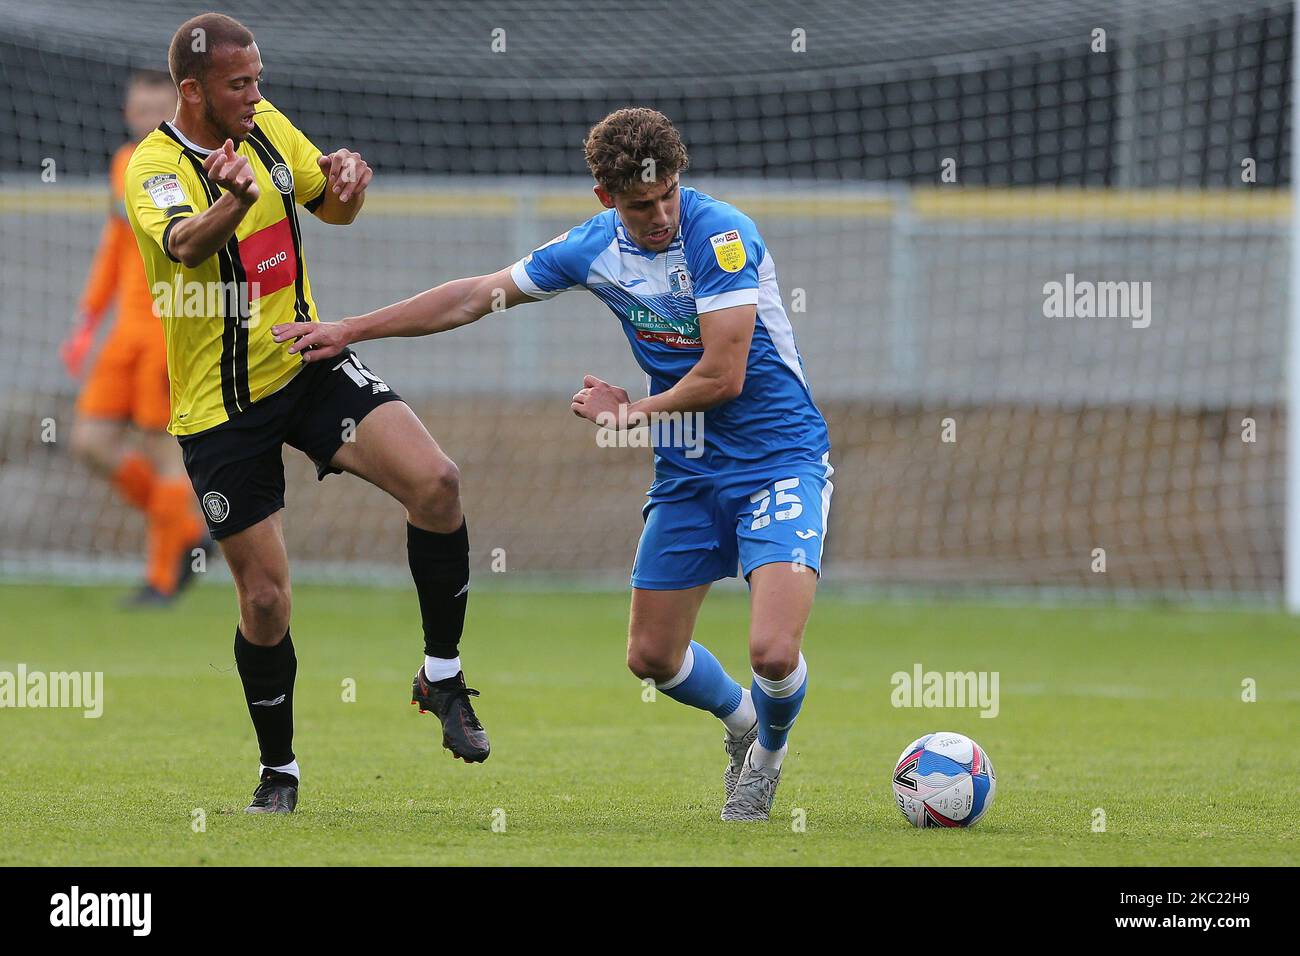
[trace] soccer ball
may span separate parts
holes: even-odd
[[[921,737],[905,748],[896,765],[893,777],[893,787],[899,808],[911,823],[918,828],[971,826],[982,818],[992,804],[996,788],[996,778],[992,764],[982,749],[970,738],[952,732],[938,732]]]

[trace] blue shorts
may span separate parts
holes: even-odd
[[[821,461],[806,461],[714,475],[667,478],[654,482],[643,510],[644,527],[631,577],[631,587],[654,590],[678,590],[736,576],[738,564],[746,579],[756,567],[780,561],[805,565],[819,574],[832,488],[833,469],[826,454]]]

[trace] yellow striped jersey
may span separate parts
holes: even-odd
[[[266,99],[254,111],[254,127],[236,151],[249,160],[261,193],[223,249],[192,269],[173,259],[167,249],[167,236],[179,221],[205,211],[223,192],[204,175],[203,162],[210,151],[187,140],[171,123],[163,123],[138,144],[124,174],[127,215],[143,259],[148,283],[164,323],[171,394],[170,432],[175,435],[193,434],[221,424],[283,387],[301,370],[301,359],[273,340],[270,327],[281,322],[319,320],[304,260],[302,238],[295,203],[313,212],[324,199],[326,179],[317,162],[321,152]]]

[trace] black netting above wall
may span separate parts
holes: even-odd
[[[761,4],[730,31],[716,10],[654,3],[592,10],[578,4],[499,5],[468,10],[390,0],[374,3],[350,35],[300,29],[319,18],[290,1],[267,13],[245,2],[224,5],[257,32],[267,74],[263,91],[322,147],[350,144],[381,170],[458,174],[582,174],[580,144],[589,126],[612,108],[632,104],[657,106],[680,124],[697,174],[934,182],[944,158],[955,158],[965,183],[1228,187],[1238,183],[1242,158],[1255,159],[1259,185],[1287,183],[1291,10],[1286,4],[1239,4],[1230,12],[1203,4],[1003,3],[936,5],[933,21],[918,29],[918,5],[909,5],[906,32],[899,13],[840,3],[801,4],[794,13]],[[0,2],[0,73],[12,98],[0,106],[0,170],[37,170],[42,159],[57,154],[70,174],[98,174],[124,133],[118,109],[128,68],[163,65],[167,37],[189,10],[139,0],[124,4],[67,3],[45,11]],[[1106,51],[1092,51],[1097,28],[1106,30]],[[503,29],[504,52],[492,53],[492,34]]]

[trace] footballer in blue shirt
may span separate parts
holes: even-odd
[[[502,308],[550,298],[568,289],[587,288],[614,312],[649,383],[648,396],[634,401],[625,390],[588,374],[570,404],[574,413],[608,429],[648,424],[655,439],[655,474],[643,511],[644,526],[631,577],[628,666],[638,678],[651,679],[666,696],[713,714],[725,724],[724,820],[768,820],[788,740],[807,690],[807,665],[800,650],[819,575],[832,487],[828,430],[812,396],[779,291],[773,259],[753,222],[736,208],[680,183],[689,158],[678,132],[663,114],[645,107],[616,110],[592,128],[584,147],[603,211],[495,274],[454,280],[366,315],[331,323],[276,325],[272,334],[308,363],[330,359],[354,342],[384,337],[426,335],[464,326]],[[743,688],[693,636],[697,613],[712,582],[736,575],[738,565],[751,591],[750,657],[753,682]]]

